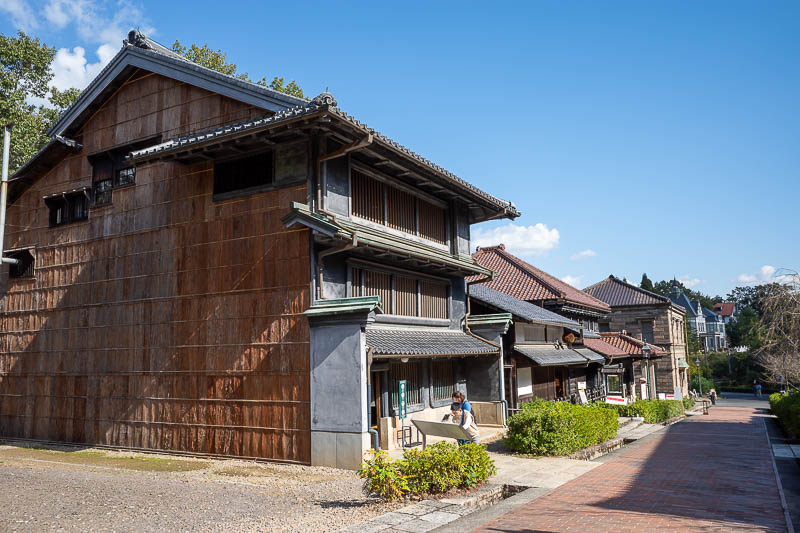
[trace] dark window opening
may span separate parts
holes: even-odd
[[[136,183],[135,182],[136,168],[132,166],[116,170],[116,186],[122,186]]]
[[[93,171],[93,189],[92,206],[111,205],[113,198],[112,192],[114,188],[130,186],[135,184],[136,174],[136,167],[126,160],[127,155],[131,152],[151,146],[160,142],[162,137],[156,136],[114,148],[104,152],[93,154],[89,158]]]
[[[111,179],[103,179],[105,180],[98,181],[94,183],[94,205],[97,206],[111,204],[112,202],[112,195],[113,187]]]
[[[34,265],[35,259],[30,250],[7,251],[5,256],[12,259],[16,259],[18,263],[9,265],[9,278],[24,278],[34,276]]]
[[[49,220],[50,226],[57,226],[82,221],[88,219],[88,207],[89,203],[85,192],[77,192],[47,199],[46,203],[49,209]]]
[[[214,168],[214,177],[213,194],[216,195],[240,191],[254,190],[269,185],[273,184],[273,152],[265,152],[250,157],[215,163]]]
[[[403,380],[407,380],[406,389],[406,402],[407,406],[416,406],[422,404],[421,367],[420,362],[410,362],[406,363],[393,363],[391,366],[392,392],[392,406],[395,411],[399,408],[399,400],[398,381]]]
[[[433,360],[431,364],[432,378],[432,399],[435,401],[442,401],[451,398],[452,393],[456,388],[456,377],[455,366],[453,360],[448,359],[441,361]]]

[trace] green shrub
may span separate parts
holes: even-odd
[[[386,451],[381,450],[373,451],[373,457],[369,460],[363,462],[361,468],[358,472],[360,478],[365,479],[364,490],[370,494],[375,494],[387,501],[395,500],[405,495],[409,489],[408,482],[399,462],[392,460]]]
[[[702,393],[705,397],[713,387],[719,394],[720,390],[716,385],[714,381],[706,378],[702,376],[694,375],[690,378],[689,390],[696,390],[699,394],[702,388]]]
[[[775,393],[769,396],[771,410],[777,417],[784,429],[794,437],[800,437],[800,393],[796,392],[788,394]]]
[[[682,401],[683,402],[684,410],[689,410],[693,408],[695,404],[695,400],[693,398],[689,397],[685,397]]]
[[[620,416],[631,417],[642,417],[646,423],[660,423],[677,416],[683,415],[685,408],[685,403],[677,400],[640,400],[627,405],[610,405],[609,407],[614,408]]]
[[[444,441],[429,446],[424,450],[405,450],[401,460],[391,460],[385,451],[376,451],[371,458],[364,461],[358,473],[361,478],[365,479],[364,488],[366,493],[375,494],[388,501],[400,498],[407,495],[418,495],[443,493],[453,488],[472,488],[496,473],[496,467],[486,451],[485,446],[478,444],[466,444],[460,447]]]
[[[522,410],[509,418],[507,422],[508,430],[504,441],[507,446],[516,452],[538,455],[565,455],[590,446],[601,443],[616,436],[618,425],[616,413],[599,405],[580,406],[565,402],[550,402],[542,400],[523,404]]]

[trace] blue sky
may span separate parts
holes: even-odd
[[[59,49],[56,84],[84,85],[118,49],[127,30],[135,25],[160,42],[206,43],[227,52],[229,59],[256,78],[277,75],[296,80],[310,96],[329,88],[345,111],[489,192],[514,202],[524,215],[512,223],[492,223],[473,228],[475,240],[486,245],[499,240],[537,266],[582,288],[612,273],[638,282],[643,271],[653,280],[677,277],[699,291],[723,295],[736,285],[771,280],[781,268],[800,270],[798,195],[800,179],[800,3],[777,1],[570,2],[566,1],[505,3],[251,2],[143,2],[45,1],[7,0],[0,7],[0,31],[7,34],[21,27]]]

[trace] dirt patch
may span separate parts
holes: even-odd
[[[36,446],[22,447],[2,446],[0,450],[0,460],[4,458],[22,460],[44,461],[111,468],[116,468],[140,471],[163,472],[182,472],[207,469],[210,463],[203,461],[141,456],[133,456],[115,453],[92,450],[62,449]]]

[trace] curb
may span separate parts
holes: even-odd
[[[766,420],[762,417],[762,424],[767,441],[769,450],[771,463],[775,476],[780,499],[785,521],[786,521],[788,533],[796,533],[792,523],[785,495],[779,474],[777,468],[771,442],[766,424]]]

